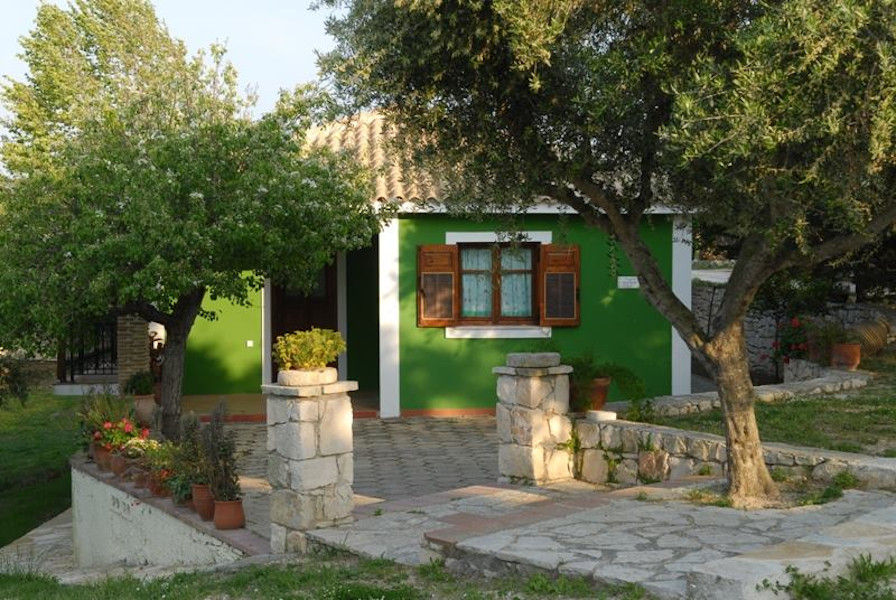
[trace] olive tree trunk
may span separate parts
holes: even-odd
[[[755,415],[755,393],[750,377],[742,321],[737,321],[714,337],[699,356],[710,370],[718,388],[722,408],[727,446],[727,461],[730,499],[735,506],[747,508],[759,506],[778,497],[778,490],[770,475],[765,462]]]

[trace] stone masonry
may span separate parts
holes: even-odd
[[[273,488],[270,497],[271,547],[273,553],[306,551],[305,531],[350,522],[353,508],[353,464],[352,407],[347,392],[357,390],[357,381],[342,381],[328,384],[292,386],[276,385],[263,385],[262,390],[266,397],[267,419],[268,480]]]
[[[125,384],[131,376],[138,372],[150,370],[150,362],[148,328],[147,322],[141,317],[133,315],[118,316],[116,325],[117,329],[116,339],[117,349],[117,380],[119,389],[123,389]]]
[[[560,364],[560,355],[556,353],[508,353],[506,366],[495,367],[493,371],[497,376],[497,397],[496,418],[499,443],[499,476],[502,481],[535,483],[539,484],[572,479],[572,457],[569,445],[571,438],[571,421],[567,415],[569,408],[569,375],[572,371],[572,367]]]

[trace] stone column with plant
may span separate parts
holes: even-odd
[[[273,489],[270,506],[271,528],[271,546],[273,553],[303,552],[308,548],[304,532],[310,529],[332,526],[350,521],[353,508],[353,466],[352,407],[347,392],[357,390],[357,381],[338,381],[337,369],[326,366],[345,350],[345,342],[337,331],[314,329],[280,336],[274,346],[274,357],[280,369],[277,384],[261,386],[267,400],[268,479]]]
[[[506,366],[494,367],[493,372],[498,376],[496,417],[499,442],[499,473],[501,480],[540,484],[571,479],[573,475],[572,463],[575,450],[569,416],[569,375],[573,367],[560,364],[560,354],[544,353],[508,353]]]

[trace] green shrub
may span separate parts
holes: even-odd
[[[335,360],[337,356],[346,349],[346,344],[340,333],[329,329],[313,328],[309,331],[298,331],[278,337],[274,345],[273,352],[274,359],[281,370],[298,369],[313,369],[322,368]]]
[[[586,353],[565,361],[574,368],[571,377],[571,384],[579,391],[587,390],[592,379],[606,377],[610,377],[617,387],[625,400],[638,400],[646,396],[646,388],[643,380],[628,368],[613,362],[596,362],[591,353]],[[585,394],[580,393],[578,394],[580,401]]]
[[[24,360],[13,356],[0,354],[0,408],[9,400],[14,398],[24,405],[28,394],[28,380],[24,366]]]
[[[848,470],[844,470],[837,473],[832,479],[832,484],[843,489],[851,489],[859,487],[861,483],[859,479],[852,473]]]
[[[221,401],[213,412],[209,423],[202,431],[202,442],[208,479],[215,500],[222,501],[232,501],[240,498],[241,493],[236,466],[236,454],[235,431],[224,431],[225,404]]]
[[[148,395],[153,393],[154,382],[154,378],[151,372],[147,370],[138,372],[131,375],[125,384],[123,389],[123,393],[129,395]]]

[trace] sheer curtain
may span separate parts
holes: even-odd
[[[462,295],[461,314],[465,317],[491,317],[492,281],[492,250],[487,248],[467,248],[461,250],[461,271],[483,271],[479,273],[462,273]]]
[[[527,249],[504,248],[501,253],[501,315],[507,317],[528,317],[532,315],[532,252]],[[509,273],[504,271],[527,271],[523,272]]]

